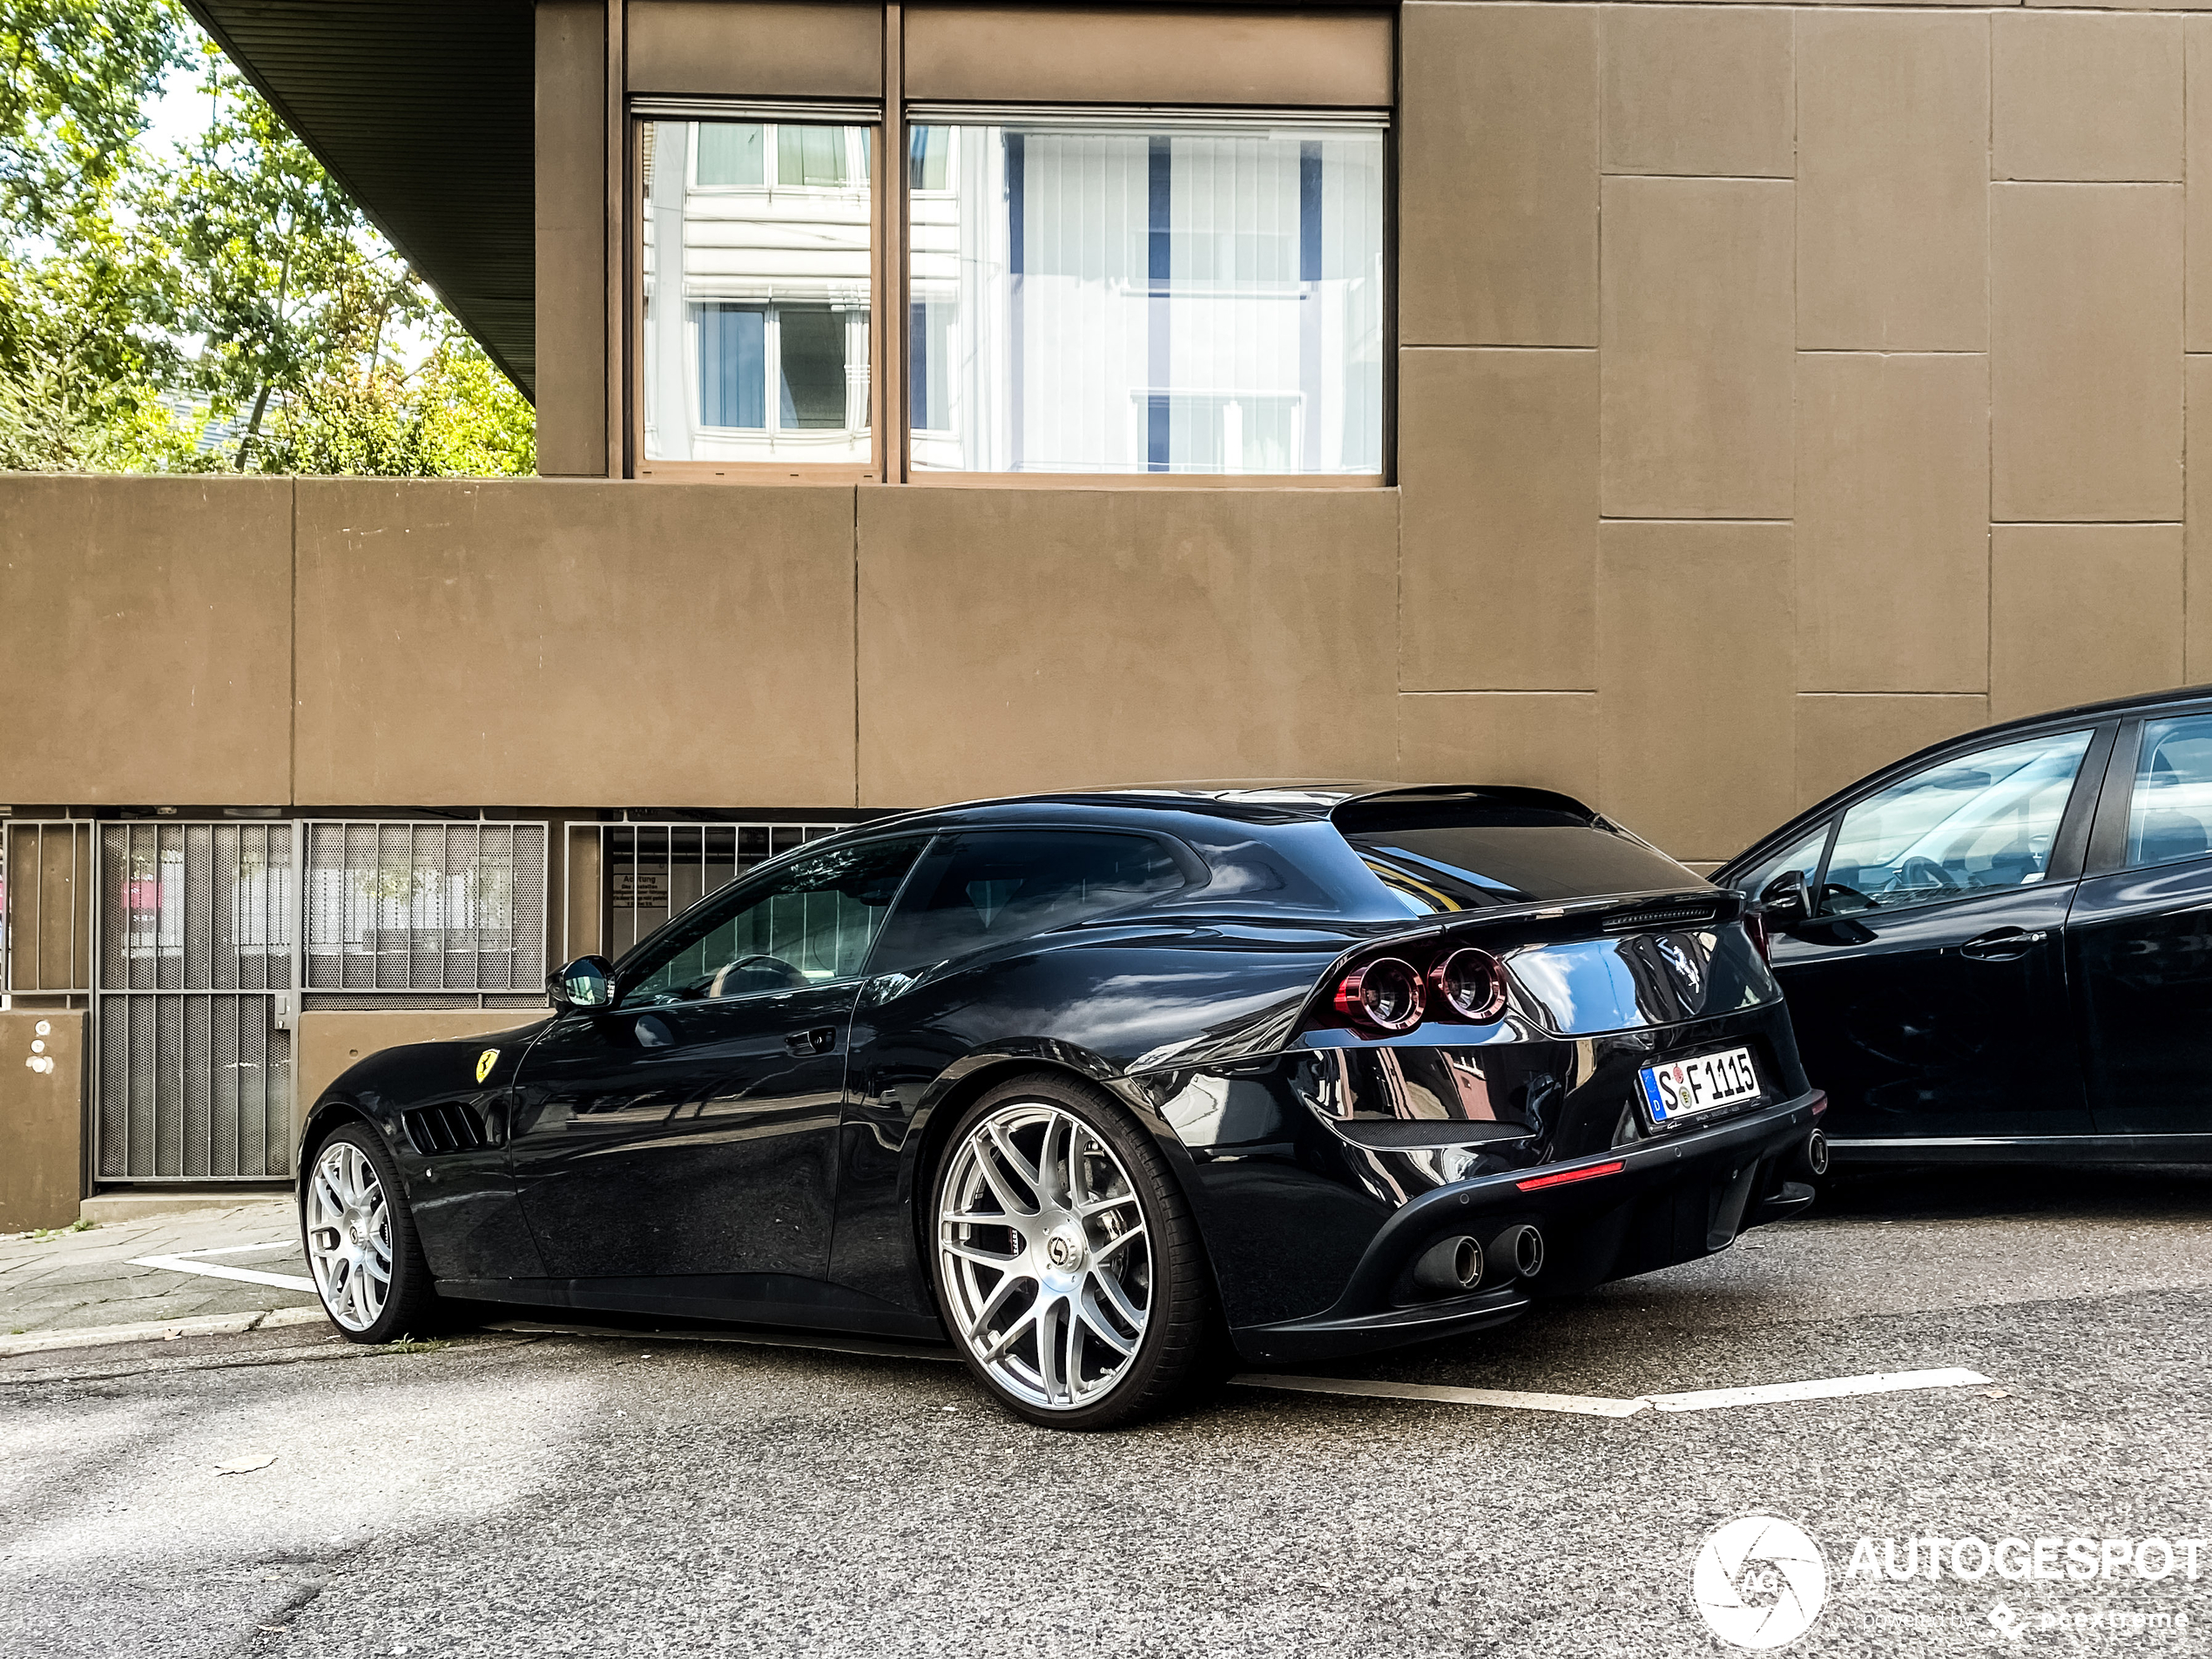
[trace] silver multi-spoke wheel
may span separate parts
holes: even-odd
[[[1042,1409],[1070,1412],[1100,1400],[1119,1383],[1136,1359],[1151,1316],[1154,1285],[1151,1243],[1136,1190],[1121,1158],[1088,1124],[1056,1104],[1035,1100],[1008,1103],[974,1122],[949,1154],[941,1186],[934,1246],[953,1318],[974,1361],[1007,1393]]]
[[[393,1267],[392,1211],[378,1173],[362,1148],[348,1138],[327,1142],[317,1156],[305,1206],[304,1226],[307,1258],[321,1300],[331,1318],[351,1332],[366,1331],[383,1312],[389,1292]]]

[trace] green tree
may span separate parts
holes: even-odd
[[[8,0],[0,9],[0,219],[16,233],[47,234],[75,214],[102,203],[129,161],[133,143],[145,126],[144,105],[158,89],[166,69],[185,61],[182,13],[172,0]]]

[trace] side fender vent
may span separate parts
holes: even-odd
[[[406,1131],[415,1151],[425,1157],[478,1149],[486,1144],[483,1123],[474,1107],[457,1103],[446,1103],[407,1111],[402,1116]]]
[[[1721,906],[1713,901],[1648,907],[1603,918],[1602,927],[1608,933],[1653,930],[1670,931],[1693,929],[1710,923],[1720,914]]]

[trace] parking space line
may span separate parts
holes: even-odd
[[[238,1268],[180,1256],[169,1255],[132,1258],[127,1264],[312,1293],[316,1289],[314,1281],[307,1277],[266,1272],[251,1269]]]
[[[1231,1379],[1235,1385],[1269,1389],[1396,1399],[1621,1418],[1644,1409],[1645,1400],[1484,1389],[1375,1380],[1244,1373]]]
[[[1892,1373],[1875,1373],[1854,1377],[1647,1396],[1644,1401],[1660,1412],[1676,1413],[1905,1391],[1989,1384],[1990,1379],[1976,1372],[1962,1368],[1946,1368]]]
[[[1625,1418],[1648,1408],[1672,1413],[1898,1392],[1988,1384],[1990,1378],[1965,1368],[1942,1368],[1620,1399],[1474,1388],[1366,1379],[1244,1373],[1231,1379],[1238,1385],[1270,1389]]]

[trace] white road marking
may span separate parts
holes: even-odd
[[[249,1253],[273,1250],[293,1250],[298,1248],[298,1240],[280,1240],[265,1244],[214,1248],[177,1252],[179,1258],[196,1259],[207,1257]]]
[[[1624,1418],[1649,1408],[1664,1413],[1681,1413],[1914,1390],[1985,1385],[1992,1379],[1965,1368],[1944,1368],[1620,1399],[1470,1388],[1361,1379],[1244,1373],[1231,1379],[1236,1384],[1263,1388]]]
[[[315,1292],[314,1282],[307,1277],[273,1273],[250,1269],[239,1268],[179,1256],[154,1256],[132,1259],[128,1264],[312,1293]]]
[[[1877,1373],[1844,1378],[1647,1396],[1644,1401],[1658,1411],[1676,1413],[1915,1390],[1986,1385],[1992,1379],[1978,1372],[1959,1367],[1891,1373]]]
[[[1644,1408],[1645,1400],[1472,1388],[1387,1381],[1245,1373],[1231,1378],[1234,1384],[1268,1389],[1342,1394],[1613,1417],[1627,1417]]]

